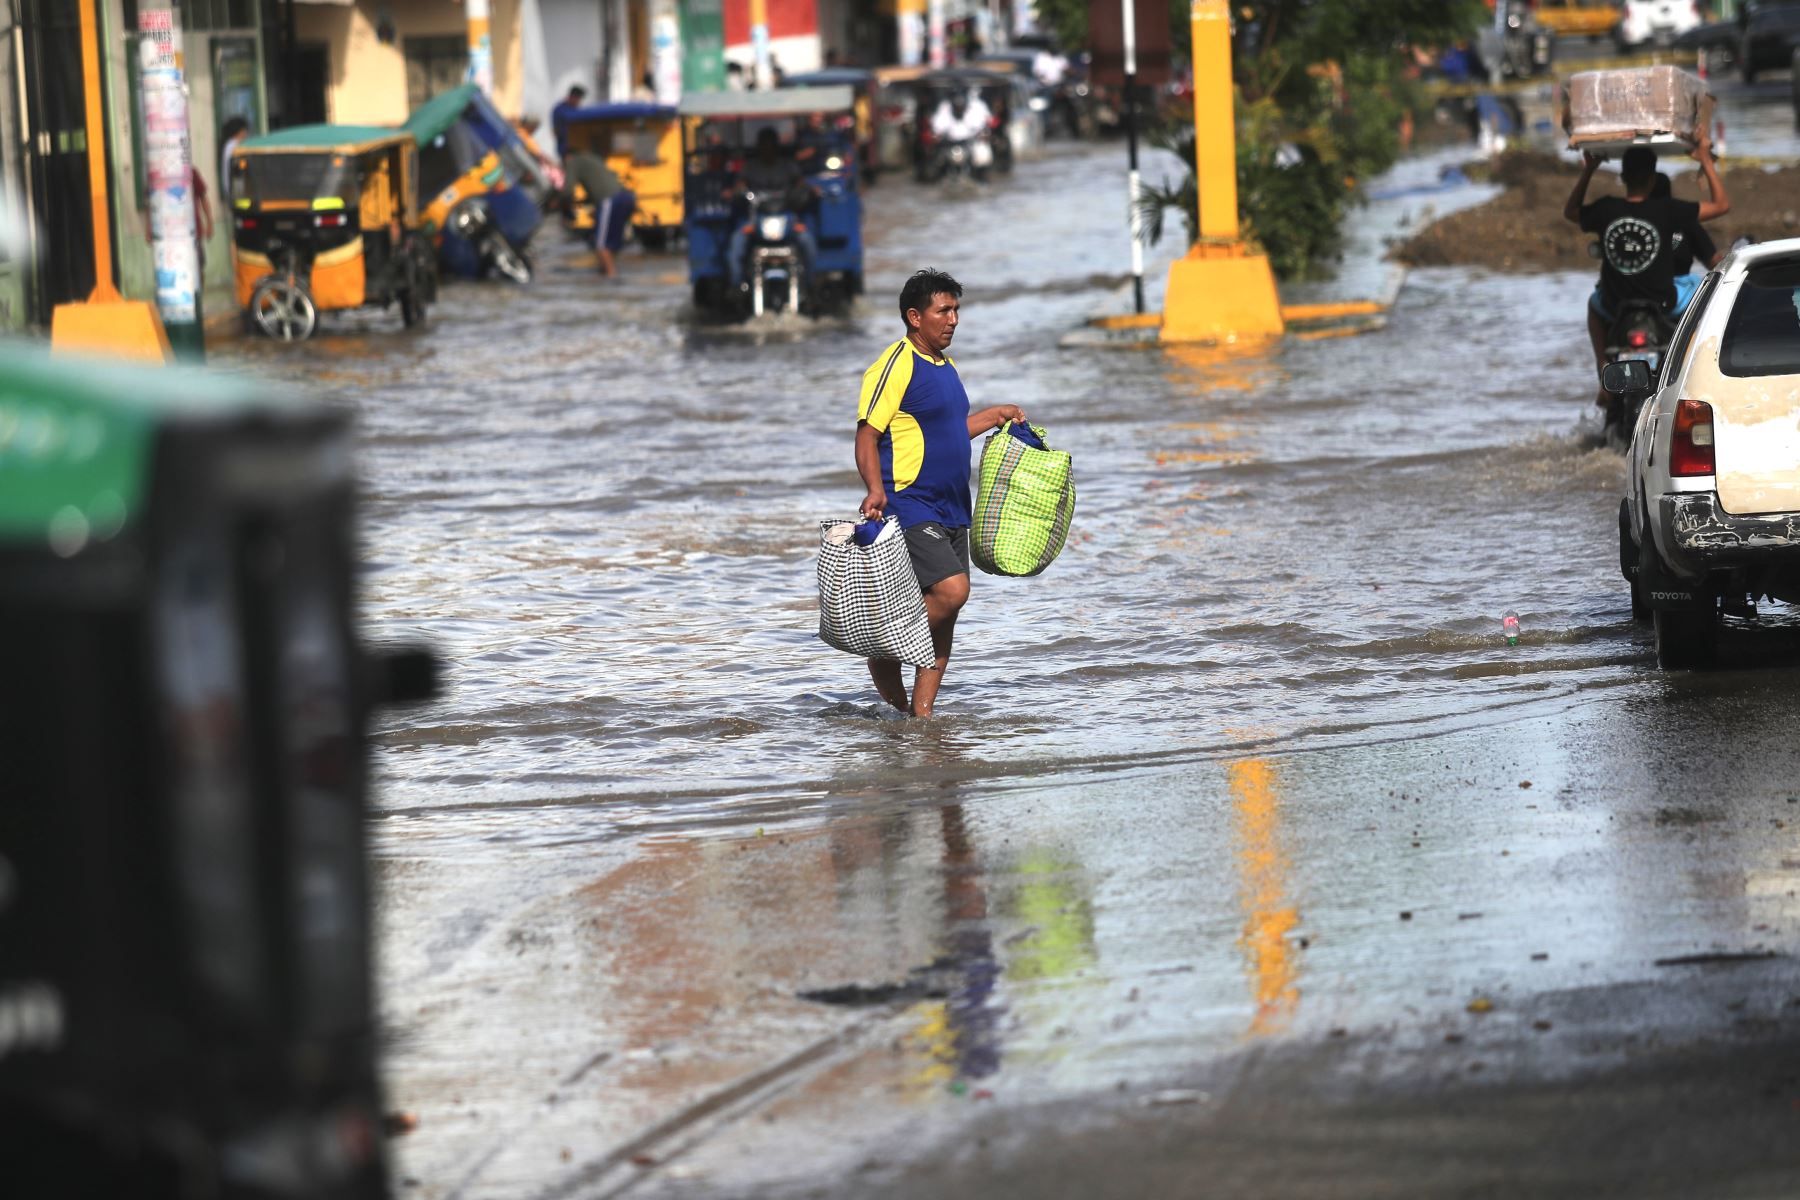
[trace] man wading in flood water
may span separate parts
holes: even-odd
[[[880,696],[896,709],[922,717],[930,716],[951,651],[955,621],[969,594],[969,530],[972,519],[969,441],[981,434],[1026,419],[1022,409],[1009,403],[970,414],[968,397],[947,352],[959,322],[961,285],[946,273],[927,269],[913,274],[898,297],[907,336],[887,347],[863,375],[855,440],[855,465],[868,492],[859,509],[866,518],[878,519],[890,511],[900,522],[925,603],[935,651],[935,665],[916,672],[910,706],[899,662],[869,659],[869,670]]]

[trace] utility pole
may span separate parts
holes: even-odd
[[[900,63],[907,66],[917,66],[923,62],[925,55],[925,23],[926,0],[896,0],[897,44]]]
[[[156,285],[156,304],[176,358],[187,361],[204,362],[204,332],[201,298],[202,287],[186,91],[183,79],[182,36],[180,8],[170,0],[139,0],[141,110],[144,118],[144,152],[148,191],[148,211]]]
[[[767,0],[750,0],[749,8],[754,59],[753,78],[754,86],[759,90],[771,89],[774,85],[767,12]]]
[[[485,94],[491,94],[493,89],[493,69],[490,27],[490,0],[465,0],[469,61],[465,80],[474,84]]]
[[[1145,309],[1141,231],[1136,40],[1135,8],[1137,0],[1121,0],[1123,28],[1124,78],[1125,96],[1124,111],[1128,148],[1128,192],[1131,269],[1133,278],[1134,312],[1141,314]]]

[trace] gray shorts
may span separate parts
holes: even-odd
[[[951,529],[935,522],[928,522],[903,529],[912,564],[922,591],[953,575],[970,573],[969,529],[965,527]]]

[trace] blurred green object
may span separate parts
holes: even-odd
[[[89,538],[102,541],[119,533],[142,509],[159,427],[167,422],[213,421],[232,411],[292,410],[294,401],[244,379],[179,368],[150,370],[103,359],[53,358],[37,347],[0,343],[0,536],[23,541],[40,535],[67,546],[73,529],[86,528]]]
[[[139,368],[0,345],[0,629],[0,762],[6,763],[6,801],[0,804],[0,1144],[0,1180],[55,1181],[56,1196],[251,1196],[277,1200],[385,1200],[389,1193],[381,1121],[367,857],[367,730],[374,705],[431,694],[433,664],[427,654],[368,653],[355,629],[356,491],[348,416],[243,375]]]

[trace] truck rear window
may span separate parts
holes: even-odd
[[[1785,260],[1752,267],[1739,291],[1727,323],[1721,346],[1721,368],[1727,376],[1742,377],[1800,374],[1800,260]]]

